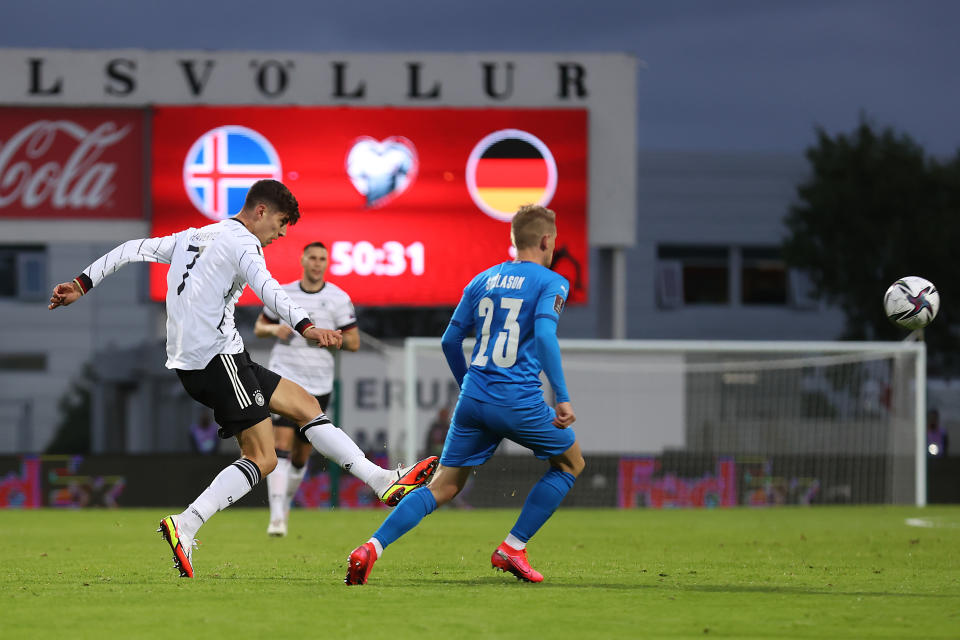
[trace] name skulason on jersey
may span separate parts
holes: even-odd
[[[526,278],[525,276],[518,276],[514,275],[504,276],[501,274],[496,274],[487,279],[486,288],[488,290],[495,288],[512,289],[521,289]]]

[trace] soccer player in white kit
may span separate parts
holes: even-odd
[[[71,282],[58,284],[52,292],[49,309],[72,304],[106,277],[129,262],[158,262],[170,264],[167,280],[167,367],[175,370],[190,396],[212,409],[222,437],[236,436],[243,456],[222,470],[207,487],[182,513],[162,519],[159,530],[174,553],[174,563],[182,577],[193,577],[192,555],[196,531],[215,513],[236,502],[277,466],[270,411],[286,416],[300,425],[300,431],[318,451],[370,485],[384,502],[391,505],[429,478],[437,464],[436,458],[421,461],[411,467],[388,471],[370,462],[352,440],[326,417],[315,398],[299,386],[250,360],[234,322],[235,304],[248,284],[273,313],[293,327],[304,338],[324,346],[340,348],[343,339],[340,330],[315,328],[306,311],[292,302],[266,268],[262,248],[286,234],[288,224],[295,224],[300,215],[298,203],[288,188],[276,180],[260,180],[250,187],[243,208],[235,217],[198,228],[189,228],[165,237],[132,240],[119,245],[84,270]]]
[[[325,280],[329,259],[328,248],[321,242],[312,242],[304,247],[301,259],[302,273],[300,279],[280,286],[292,300],[306,310],[315,326],[340,330],[342,337],[341,350],[358,351],[360,342],[355,310],[349,295],[335,284]],[[293,328],[265,307],[257,319],[254,330],[257,337],[276,337],[267,368],[297,383],[316,398],[325,413],[334,387],[335,359],[329,348],[324,348],[299,336]],[[276,414],[273,421],[275,443],[278,460],[277,467],[267,478],[270,517],[266,534],[280,538],[287,534],[290,505],[305,475],[307,462],[314,448],[297,431],[297,423]]]

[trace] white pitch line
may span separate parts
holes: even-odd
[[[914,527],[928,528],[932,528],[936,526],[931,520],[920,518],[907,518],[905,521],[906,525]]]
[[[939,518],[907,518],[904,523],[908,526],[923,528],[960,528],[960,522],[945,522]]]

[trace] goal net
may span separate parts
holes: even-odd
[[[577,419],[574,427],[588,466],[564,504],[577,506],[674,507],[792,504],[925,503],[925,343],[633,341],[560,340],[564,369]],[[391,456],[410,460],[422,453],[425,431],[437,412],[425,398],[451,381],[438,339],[412,338],[386,356],[388,371],[403,382],[404,399],[391,410]],[[475,471],[482,478],[464,497],[469,506],[517,506],[546,467],[525,449],[505,441],[490,462]],[[550,401],[553,394],[544,378],[544,394]]]

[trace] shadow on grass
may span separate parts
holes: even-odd
[[[956,594],[922,593],[873,591],[844,591],[831,588],[822,588],[748,585],[693,585],[676,587],[681,590],[714,593],[761,593],[799,595],[820,595],[858,597],[890,597],[913,598],[957,598]]]
[[[644,590],[685,591],[713,593],[744,593],[825,596],[922,598],[957,598],[956,594],[854,591],[844,591],[830,588],[748,585],[681,585],[622,583],[554,582],[548,581],[535,585],[528,585],[517,580],[506,580],[497,576],[486,578],[444,579],[408,581],[404,585],[395,584],[389,585],[401,588],[408,588],[411,584],[428,585],[471,586],[476,587],[517,585],[524,588],[557,590],[568,589],[593,589],[619,591]]]

